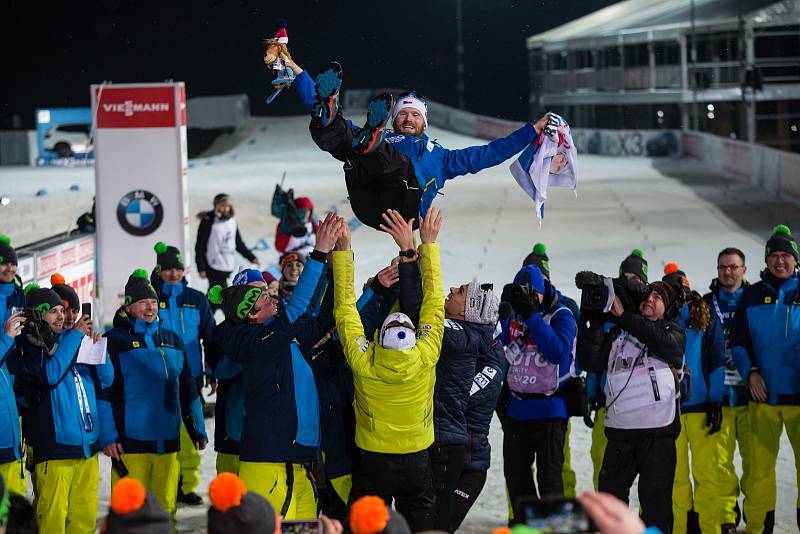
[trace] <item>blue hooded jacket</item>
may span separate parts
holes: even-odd
[[[21,458],[21,435],[16,398],[13,386],[14,380],[8,371],[7,360],[14,352],[14,339],[3,332],[0,335],[0,464],[7,463]]]
[[[149,324],[133,318],[121,307],[114,316],[113,328],[104,334],[108,341],[108,350],[114,369],[114,383],[103,391],[102,398],[108,402],[109,409],[101,409],[101,447],[117,442],[121,443],[126,453],[154,453],[159,454],[175,452],[179,449],[180,424],[182,420],[192,441],[208,441],[198,391],[191,375],[188,359],[181,338],[173,332],[162,328],[158,319]]]
[[[528,334],[532,337],[543,357],[550,362],[559,366],[559,390],[565,381],[569,379],[574,363],[573,351],[577,329],[576,321],[569,309],[557,303],[558,293],[550,283],[546,281],[543,301],[539,312],[534,313],[524,322],[528,329]],[[509,403],[504,415],[513,419],[521,420],[568,419],[566,401],[557,393],[542,399],[522,399],[511,393]],[[504,346],[508,346],[510,334],[510,319],[500,320],[502,332],[499,339]],[[544,313],[554,313],[548,325],[543,316]],[[522,321],[516,312],[512,312],[518,321]]]
[[[207,352],[215,346],[211,341],[216,324],[209,304],[205,294],[188,286],[184,278],[179,284],[166,284],[154,272],[151,276],[151,282],[159,297],[159,318],[161,322],[161,328],[171,331],[181,336],[184,343],[190,366],[192,377],[197,379],[203,376],[203,348],[206,352],[206,359],[210,356]]]
[[[730,332],[738,304],[745,289],[749,284],[745,281],[744,285],[734,292],[723,289],[715,280],[711,285],[711,292],[704,295],[704,299],[721,324],[726,345],[724,360],[725,367],[729,369],[735,369],[735,362],[732,355],[730,343]],[[723,400],[724,404],[733,407],[742,406],[746,407],[750,399],[749,388],[744,384],[725,386]]]
[[[419,138],[398,133],[386,131],[385,141],[392,144],[394,148],[409,158],[414,167],[419,186],[422,190],[420,213],[425,214],[439,191],[444,188],[446,181],[461,175],[477,173],[484,169],[498,165],[521,151],[539,136],[531,123],[526,125],[507,136],[483,145],[454,150],[446,149],[423,133]],[[303,70],[294,83],[309,114],[316,99],[315,85],[307,72]],[[348,121],[351,128],[359,130],[359,127]]]
[[[797,274],[782,283],[778,289],[765,272],[761,281],[746,288],[739,302],[732,326],[730,341],[733,357],[739,372],[746,382],[751,370],[758,370],[765,381],[769,405],[800,405],[800,291]]]
[[[104,365],[94,366],[76,363],[79,347],[85,335],[76,330],[64,330],[58,336],[58,345],[52,356],[48,356],[43,348],[30,343],[24,334],[17,336],[16,341],[19,363],[17,379],[22,381],[28,411],[26,437],[35,452],[33,459],[35,463],[51,460],[89,458],[100,450],[101,423],[97,393],[103,388],[111,385],[115,373],[108,358]]]
[[[688,326],[690,310],[690,304],[685,304],[681,309],[678,323],[683,328],[686,338],[684,356],[685,362],[691,371],[691,397],[687,400],[681,398],[681,411],[685,413],[700,412],[705,410],[705,405],[709,402],[722,402],[724,391],[724,368],[723,364],[724,346],[724,338],[720,324],[714,313],[710,313],[710,319],[705,331]]]
[[[9,283],[0,283],[0,325],[4,325],[6,321],[11,314],[11,308],[16,307],[21,309],[25,306],[26,300],[22,285],[19,278],[15,277],[14,281]]]

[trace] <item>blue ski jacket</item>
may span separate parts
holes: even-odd
[[[7,463],[21,458],[21,433],[15,392],[13,387],[14,381],[8,370],[7,360],[14,354],[14,339],[2,332],[0,336],[0,464]]]
[[[113,385],[103,391],[103,399],[109,402],[110,409],[101,411],[101,447],[117,442],[121,443],[126,453],[154,453],[159,454],[175,452],[179,449],[180,425],[182,420],[192,441],[208,441],[198,391],[193,379],[183,342],[177,333],[161,328],[160,319],[150,323],[132,318],[120,307],[113,320],[113,328],[104,334],[108,339],[108,350],[114,369]]]
[[[543,357],[550,362],[559,366],[559,389],[569,377],[573,364],[573,350],[577,329],[576,321],[569,309],[556,302],[558,294],[553,287],[548,284],[544,297],[544,303],[553,302],[549,305],[543,304],[539,312],[533,314],[524,322]],[[521,399],[511,392],[509,404],[505,411],[504,416],[519,420],[568,419],[566,401],[557,393],[545,398],[537,399]],[[500,320],[502,332],[499,338],[504,347],[509,344],[510,319]],[[549,324],[543,319],[543,314],[554,312],[560,309],[564,310],[554,314]],[[522,321],[514,311],[513,315],[520,322]]]
[[[244,415],[244,391],[242,381],[242,366],[225,355],[218,359],[209,357],[207,364],[217,382],[217,398],[215,410],[214,450],[218,452],[236,455],[240,455],[240,445]],[[227,320],[217,325],[214,331],[214,345],[221,349],[228,334],[231,325]],[[221,350],[216,354],[222,354]]]
[[[436,196],[445,185],[446,181],[461,175],[477,173],[484,169],[498,165],[521,151],[539,136],[531,124],[527,124],[506,137],[495,140],[487,144],[452,150],[444,148],[435,140],[430,140],[426,134],[416,137],[393,132],[387,132],[384,140],[410,159],[414,167],[419,186],[422,190],[420,213],[425,214]],[[306,108],[307,112],[311,112],[316,97],[315,86],[307,71],[303,71],[294,82]],[[351,127],[355,129],[360,128],[348,120]]]
[[[714,280],[711,285],[711,291],[703,297],[711,309],[712,313],[717,316],[722,327],[726,345],[725,349],[724,362],[726,369],[735,370],[736,366],[732,355],[730,341],[730,332],[738,304],[745,289],[749,284],[745,281],[744,285],[734,292],[730,292],[724,289]],[[744,384],[726,386],[723,399],[724,404],[732,407],[747,406],[750,399],[749,388]]]
[[[722,329],[718,320],[712,311],[706,331],[695,328],[689,328],[688,324],[690,309],[690,304],[685,304],[681,309],[678,323],[684,330],[686,341],[684,352],[685,363],[691,371],[691,394],[688,400],[681,398],[681,411],[685,413],[700,412],[705,410],[705,405],[709,402],[722,402],[724,393],[724,367],[723,363],[725,347],[725,343]]]
[[[311,368],[303,353],[323,337],[332,324],[306,313],[325,265],[310,257],[287,306],[264,324],[230,324],[224,344],[224,352],[228,358],[241,365],[245,404],[243,427],[240,446],[240,460],[254,462],[306,463],[319,460],[320,430],[320,415],[319,396]]]
[[[0,326],[4,325],[6,321],[11,314],[11,308],[16,307],[21,309],[25,306],[26,300],[22,284],[19,277],[15,277],[14,281],[9,283],[0,283]]]
[[[203,348],[206,352],[206,358],[209,358],[208,351],[213,350],[214,345],[211,341],[216,324],[209,304],[205,294],[188,286],[185,279],[177,284],[165,284],[154,272],[150,279],[153,286],[159,296],[159,318],[161,322],[161,328],[178,334],[183,341],[189,361],[192,377],[196,380],[204,375],[203,358]]]
[[[800,405],[800,327],[800,290],[796,273],[777,288],[766,274],[762,274],[762,280],[746,288],[739,302],[733,322],[730,340],[733,357],[739,372],[746,381],[751,371],[757,370],[765,380],[769,405]]]
[[[19,360],[17,379],[22,381],[27,407],[27,419],[26,438],[34,451],[33,459],[35,463],[51,460],[89,458],[100,450],[100,437],[102,425],[99,414],[98,392],[112,384],[114,371],[109,360],[103,365],[93,366],[77,363],[77,354],[84,335],[77,330],[65,330],[59,334],[57,348],[51,357],[43,348],[30,343],[25,334],[17,336],[16,343]]]

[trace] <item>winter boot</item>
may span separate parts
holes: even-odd
[[[358,154],[367,154],[372,152],[379,147],[383,140],[384,134],[384,129],[391,116],[391,111],[394,101],[392,95],[388,93],[382,93],[373,98],[369,103],[367,109],[367,120],[364,126],[353,138],[352,145],[354,152]]]
[[[342,83],[342,66],[337,62],[331,62],[328,66],[319,73],[315,79],[316,95],[316,99],[311,111],[312,119],[312,123],[317,127],[326,127],[330,125],[339,110],[339,96]]]

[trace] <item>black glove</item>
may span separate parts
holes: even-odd
[[[528,284],[523,285],[511,283],[504,286],[503,292],[501,297],[501,301],[509,303],[515,312],[517,312],[523,319],[527,319],[534,313],[539,310],[540,303],[539,302],[537,292]]]
[[[705,427],[709,427],[708,435],[711,435],[717,432],[721,429],[722,419],[722,407],[720,402],[708,402],[705,409],[706,415]]]

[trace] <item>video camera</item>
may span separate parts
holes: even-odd
[[[611,309],[615,297],[619,297],[624,309],[630,311],[637,311],[640,303],[650,294],[647,286],[636,280],[631,280],[624,276],[612,279],[589,271],[581,271],[575,275],[575,284],[582,291],[580,309],[584,312],[595,312],[608,313]]]

